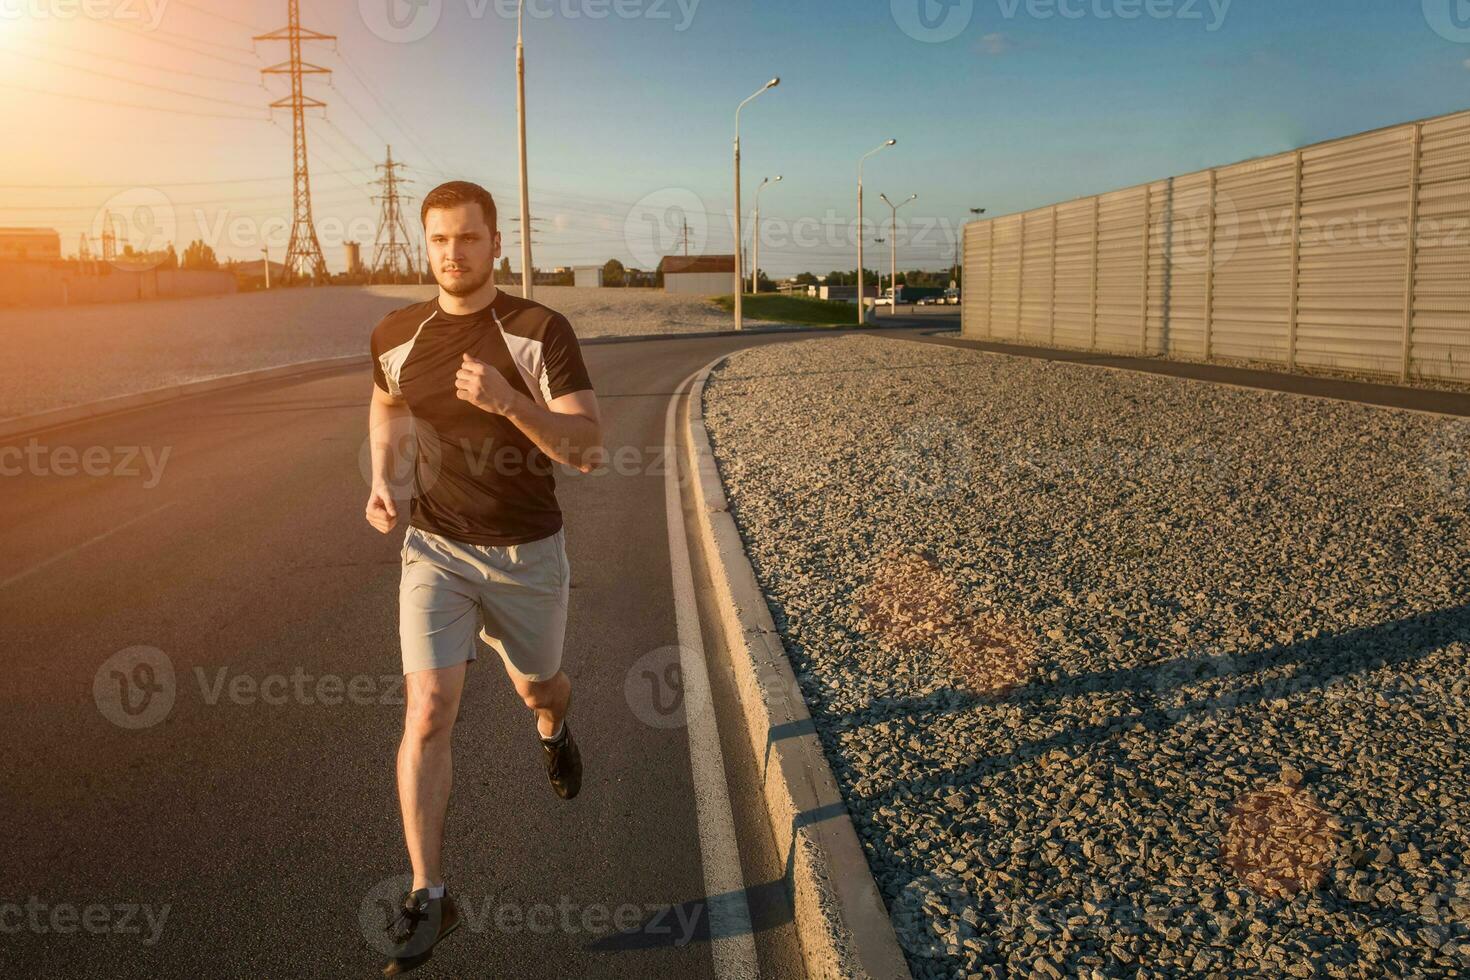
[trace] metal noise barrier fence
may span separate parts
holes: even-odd
[[[1311,146],[1298,150],[965,226],[962,337],[1198,360],[1265,362],[1292,370],[1316,368],[1398,378],[1470,382],[1470,112],[1461,112]]]

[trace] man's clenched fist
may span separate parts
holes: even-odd
[[[485,411],[500,414],[508,414],[523,398],[493,366],[464,353],[462,363],[456,377],[457,397]]]
[[[365,514],[367,521],[375,528],[385,534],[390,532],[396,524],[398,515],[395,502],[389,489],[385,487],[374,487],[371,491]]]

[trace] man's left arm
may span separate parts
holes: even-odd
[[[486,411],[501,414],[511,421],[551,459],[585,473],[591,472],[601,465],[604,453],[600,412],[594,391],[590,387],[569,392],[549,400],[545,408],[515,389],[494,366],[474,358],[465,353],[456,380],[457,396]]]

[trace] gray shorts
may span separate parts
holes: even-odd
[[[511,675],[531,680],[547,680],[560,670],[567,612],[570,571],[565,549],[564,527],[548,537],[515,545],[500,546],[474,545],[409,526],[403,541],[399,602],[403,673],[453,666],[476,658],[476,634],[499,653]]]

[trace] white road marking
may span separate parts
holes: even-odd
[[[669,463],[665,468],[666,509],[684,704],[696,805],[714,973],[717,980],[758,980],[759,970],[722,753],[697,608],[683,516],[675,427],[676,405],[693,378],[693,374],[679,385],[666,410],[665,444]]]
[[[173,505],[168,503],[132,518],[90,539],[48,558],[25,570],[0,581],[1,590],[45,568],[111,536],[128,527],[152,516]]]

